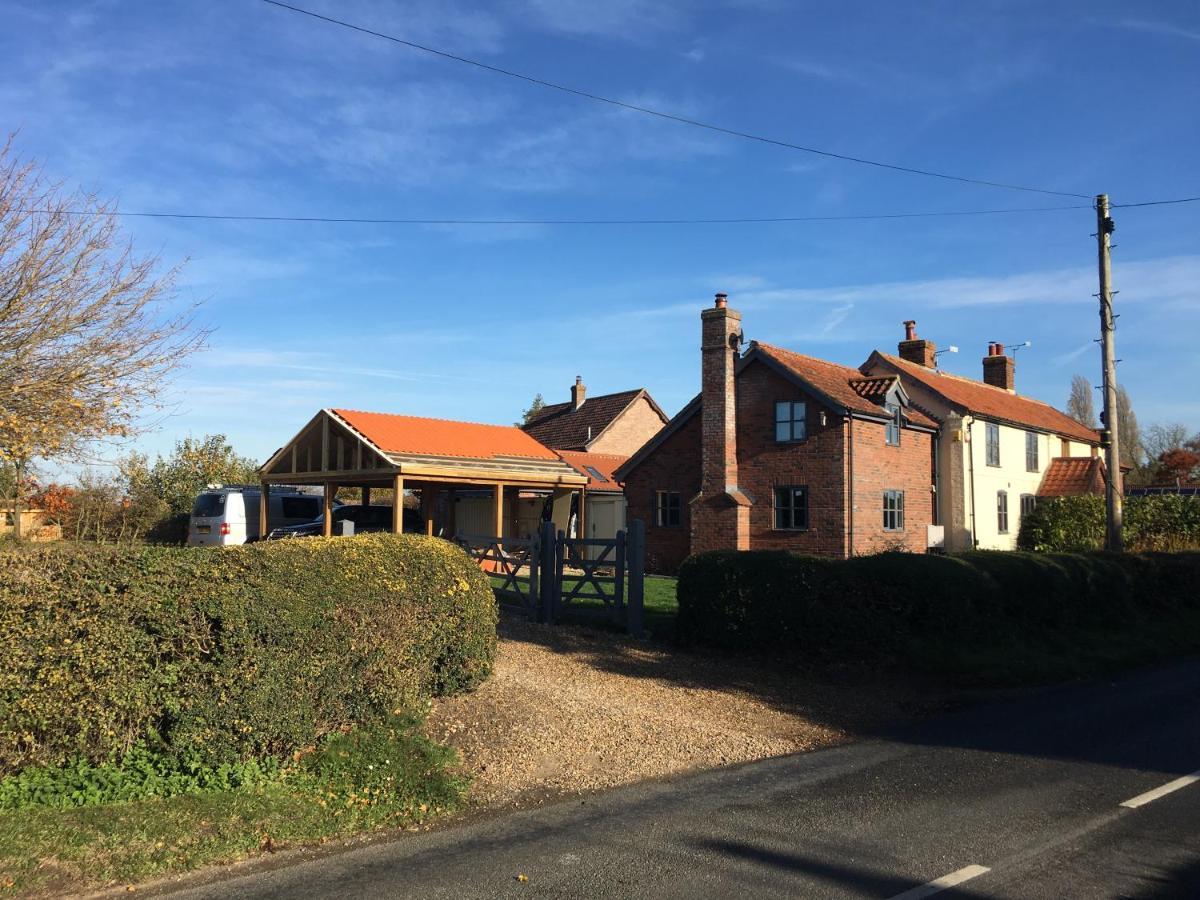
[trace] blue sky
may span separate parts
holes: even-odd
[[[537,391],[558,402],[579,373],[593,394],[645,385],[671,414],[698,390],[698,312],[721,289],[743,313],[746,336],[855,366],[875,347],[894,351],[905,318],[916,318],[921,335],[961,349],[944,367],[977,378],[988,341],[1034,343],[1018,355],[1017,389],[1062,406],[1073,372],[1099,379],[1093,214],[1088,210],[983,217],[781,224],[658,226],[418,226],[125,220],[138,248],[186,264],[179,301],[205,300],[200,319],[217,331],[174,386],[175,413],[138,445],[160,451],[185,434],[227,433],[240,451],[263,459],[323,405],[510,423]],[[421,218],[728,218],[994,209],[1084,202],[898,174],[705,132],[524,84],[301,17],[254,0],[75,2],[0,0],[0,109],[23,154],[41,159],[50,175],[118,199],[124,211]],[[1200,11],[1193,2],[1024,2],[838,3],[515,0],[485,4],[396,0],[302,0],[298,5],[480,60],[633,102],[797,143],[904,165],[1134,202],[1200,194]],[[1200,430],[1200,382],[1200,203],[1116,211],[1119,372],[1143,424],[1178,420]]]

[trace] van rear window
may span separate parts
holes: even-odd
[[[192,515],[198,517],[216,517],[224,514],[226,495],[219,493],[204,493],[197,497],[193,508]]]

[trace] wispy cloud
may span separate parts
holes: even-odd
[[[525,0],[517,5],[518,15],[525,22],[546,29],[570,34],[602,36],[636,41],[644,39],[647,33],[677,27],[683,18],[680,10],[657,0],[559,0]]]
[[[1064,366],[1075,361],[1090,351],[1094,351],[1096,346],[1092,341],[1079,346],[1072,350],[1053,356],[1051,359],[1052,364],[1056,366]]]
[[[1200,42],[1200,30],[1189,29],[1166,22],[1160,21],[1137,19],[1124,19],[1109,23],[1100,23],[1127,30],[1169,37],[1180,38],[1194,42]]]

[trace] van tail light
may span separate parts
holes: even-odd
[[[226,536],[230,535],[231,531],[230,524],[227,522],[221,524],[219,532],[221,536]]]

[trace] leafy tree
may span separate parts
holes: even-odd
[[[1085,376],[1077,374],[1072,378],[1067,408],[1068,415],[1087,428],[1097,428],[1097,423],[1094,405],[1094,392],[1091,384]]]
[[[533,399],[529,408],[523,411],[521,424],[528,424],[540,415],[543,410],[546,406],[542,393],[537,393]]]
[[[258,483],[257,463],[252,459],[238,455],[225,436],[218,434],[197,439],[190,436],[178,441],[169,457],[158,455],[152,464],[146,454],[131,453],[119,463],[119,470],[127,491],[132,529],[141,534],[162,540],[180,541],[195,498],[207,485],[215,483],[234,484]]]
[[[178,269],[160,274],[156,257],[137,257],[128,241],[121,236],[114,208],[88,193],[64,191],[60,184],[48,183],[34,164],[14,158],[11,138],[0,150],[0,457],[15,469],[18,488],[33,459],[75,456],[96,440],[128,437],[144,427],[143,410],[159,401],[170,374],[203,344],[206,334],[194,328],[188,311],[173,308],[173,285]],[[14,501],[18,508],[25,494],[18,489]]]

